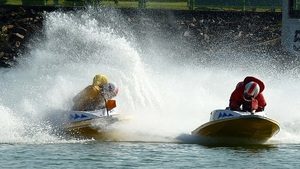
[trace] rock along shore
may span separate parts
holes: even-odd
[[[233,44],[231,47],[236,49],[247,48],[254,50],[259,46],[273,52],[280,49],[281,23],[281,13],[255,13],[251,12],[247,13],[239,12],[185,11],[167,10],[156,10],[124,9],[119,9],[123,16],[127,17],[128,24],[132,27],[137,37],[142,36],[145,31],[150,30],[158,36],[169,40],[173,35],[182,37],[184,43],[192,44],[194,49],[209,50],[211,45],[220,43]],[[0,9],[0,25],[1,29],[0,42],[0,67],[10,67],[14,66],[16,62],[16,58],[34,47],[34,42],[31,41],[31,37],[36,33],[42,33],[44,15],[44,11],[50,12],[59,9],[52,7],[31,7],[11,6],[13,7],[2,6]],[[165,31],[169,31],[172,35],[166,35]],[[62,10],[75,10],[70,8],[65,8]]]

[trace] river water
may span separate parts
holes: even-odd
[[[260,55],[255,55],[248,52],[238,52],[226,51],[226,46],[221,50],[212,48],[211,52],[203,56],[201,52],[192,54],[189,47],[183,48],[180,39],[169,41],[161,41],[160,37],[156,37],[150,32],[145,32],[145,41],[141,44],[131,31],[122,26],[124,19],[113,10],[91,10],[71,12],[51,12],[46,15],[44,30],[45,36],[41,37],[37,35],[32,39],[44,38],[33,50],[18,59],[19,64],[13,68],[0,70],[0,132],[1,168],[189,168],[294,168],[300,165],[298,158],[300,154],[299,149],[300,142],[299,121],[299,69],[292,62],[277,64],[273,62],[274,57],[262,51]],[[225,108],[228,104],[229,97],[236,84],[249,75],[256,76],[265,82],[266,88],[264,92],[267,103],[266,111],[269,117],[279,122],[282,130],[265,145],[247,146],[220,146],[210,147],[196,144],[190,136],[190,132],[209,120],[209,115],[212,110]],[[128,135],[127,139],[116,141],[99,141],[91,139],[78,139],[67,136],[58,131],[55,123],[60,117],[58,112],[62,110],[69,110],[72,106],[72,97],[86,86],[92,83],[93,76],[99,73],[107,75],[110,80],[117,83],[120,88],[120,94],[116,97],[117,103],[116,111],[131,116],[131,120],[125,124],[120,124],[114,127]]]

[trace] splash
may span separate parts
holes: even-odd
[[[282,126],[282,130],[274,139],[279,142],[286,143],[297,143],[300,136],[297,125],[299,103],[298,87],[300,82],[297,68],[291,68],[281,69],[279,65],[275,65],[266,52],[259,56],[248,53],[228,51],[225,46],[222,50],[212,48],[211,52],[204,55],[200,50],[198,53],[186,46],[177,49],[162,47],[160,37],[150,36],[152,32],[146,32],[150,46],[144,46],[148,43],[140,43],[128,27],[126,20],[118,11],[103,9],[88,9],[83,11],[67,12],[55,12],[47,13],[45,21],[44,35],[32,51],[19,59],[18,67],[7,70],[0,70],[0,94],[5,97],[0,97],[0,111],[3,116],[0,125],[0,133],[5,136],[0,139],[0,143],[25,143],[37,143],[51,143],[74,142],[52,132],[57,127],[49,122],[49,118],[60,117],[56,110],[69,110],[72,106],[72,99],[74,95],[91,83],[94,75],[100,73],[107,75],[110,80],[116,82],[120,88],[120,93],[117,97],[117,112],[129,114],[134,118],[131,122],[123,125],[114,126],[131,136],[128,141],[167,141],[174,142],[178,136],[184,134],[189,135],[191,131],[208,121],[210,112],[215,109],[225,108],[228,104],[229,97],[236,84],[248,75],[256,76],[262,79],[266,85],[265,95],[268,105],[266,109],[270,118],[277,120]],[[178,46],[182,45],[180,38],[174,41],[168,42]]]

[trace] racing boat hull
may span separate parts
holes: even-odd
[[[68,116],[68,122],[65,129],[65,132],[72,136],[83,138],[101,140],[120,140],[124,137],[123,136],[119,131],[112,126],[116,124],[128,120],[127,116],[115,113],[113,109],[109,111],[109,115],[107,115],[106,109],[102,109],[100,110],[88,112],[86,111],[70,111],[67,116]]]
[[[192,135],[200,136],[207,139],[208,137],[211,141],[214,139],[220,142],[227,141],[234,143],[263,143],[270,139],[273,136],[278,133],[280,129],[279,124],[275,121],[271,119],[266,117],[262,112],[259,114],[253,114],[246,112],[239,112],[227,110],[217,110],[212,112],[210,121],[200,126],[192,132]]]

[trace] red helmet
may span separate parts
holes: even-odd
[[[255,82],[252,81],[250,82],[245,85],[244,94],[244,99],[247,100],[251,100],[251,98],[253,98],[258,97],[256,96],[260,93],[260,89],[259,85]]]

